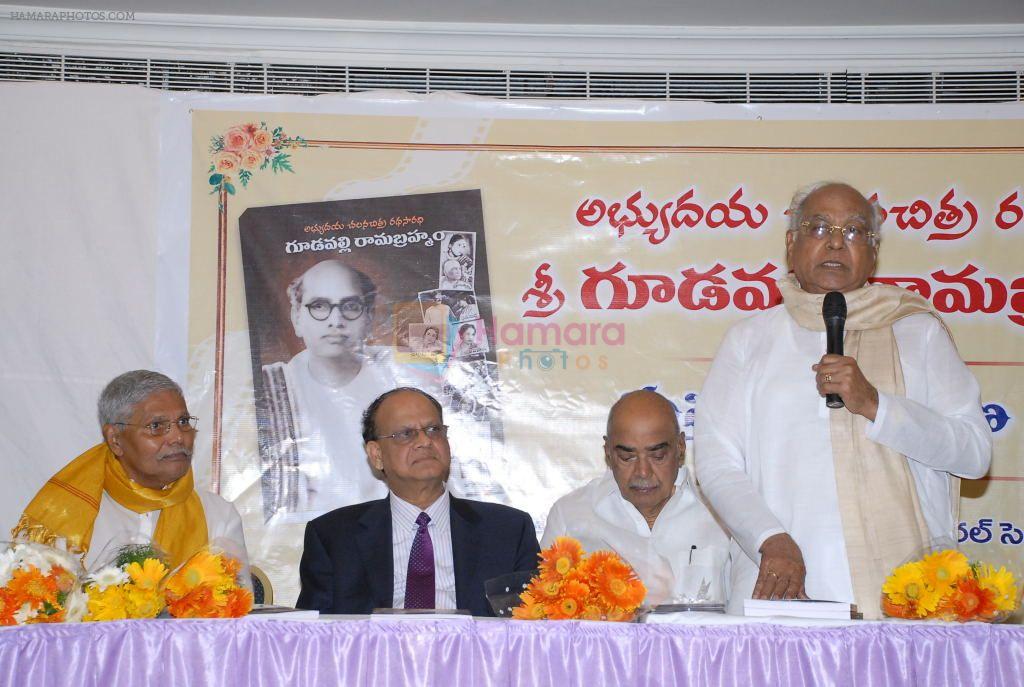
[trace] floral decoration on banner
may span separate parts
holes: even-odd
[[[88,608],[84,621],[104,621],[130,619],[155,618],[164,608],[163,585],[169,572],[163,556],[150,544],[124,546],[119,549],[114,560],[87,575],[84,586]]]
[[[207,547],[194,555],[171,575],[165,586],[165,597],[168,611],[171,616],[181,618],[228,618],[245,616],[253,606],[253,595],[242,575],[243,566],[239,559],[213,547]]]
[[[305,147],[307,142],[302,137],[288,137],[280,126],[268,131],[266,122],[261,121],[257,127],[253,122],[230,127],[223,135],[211,137],[210,151],[212,158],[208,171],[211,193],[218,193],[223,189],[229,194],[236,194],[236,189],[233,182],[237,179],[243,187],[247,186],[254,172],[269,167],[275,173],[286,171],[294,173],[289,154],[282,151],[286,148]]]
[[[78,622],[86,612],[84,598],[78,587],[78,580],[81,570],[77,560],[72,554],[41,544],[24,542],[16,542],[0,545],[0,625],[14,625],[38,623]]]
[[[881,607],[884,614],[891,617],[911,619],[932,619],[963,622],[970,621],[998,622],[1004,620],[1020,606],[1020,592],[1015,575],[1005,566],[998,567],[981,561],[972,561],[963,553],[954,549],[938,549],[895,568],[882,587]]]
[[[520,596],[522,604],[513,610],[513,619],[572,619],[630,621],[646,596],[646,589],[630,565],[613,552],[601,550],[587,555],[578,541],[568,537],[558,537],[551,546],[540,554],[539,572]]]

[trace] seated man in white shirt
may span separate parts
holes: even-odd
[[[195,489],[191,465],[197,419],[189,414],[180,386],[163,374],[146,370],[136,370],[119,375],[103,389],[98,402],[98,416],[105,441],[86,451],[50,478],[26,508],[11,535],[53,545],[62,539],[69,550],[82,553],[87,568],[98,562],[97,557],[119,545],[152,541],[168,555],[172,568],[215,539],[230,540],[234,543],[233,552],[245,557],[245,543],[240,517],[232,504],[211,493]]]
[[[657,392],[643,390],[625,394],[609,411],[604,447],[607,473],[556,501],[549,514],[541,547],[547,547],[559,536],[575,537],[588,552],[601,549],[612,549],[632,565],[649,591],[645,603],[725,601],[724,575],[729,539],[705,505],[683,466],[686,446],[673,405]]]
[[[383,476],[389,490],[389,497],[337,509],[308,522],[300,568],[301,590],[296,606],[333,614],[364,614],[376,608],[467,609],[474,615],[493,615],[484,593],[484,581],[509,573],[535,569],[539,550],[532,520],[526,513],[506,506],[457,498],[449,494],[446,484],[452,456],[439,402],[431,396],[414,388],[399,388],[380,395],[363,414],[363,434],[370,465]]]

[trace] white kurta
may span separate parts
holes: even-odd
[[[139,514],[120,505],[104,492],[101,498],[99,511],[95,520],[90,547],[85,559],[86,569],[92,569],[97,563],[104,564],[117,548],[126,544],[152,541],[161,510]],[[197,490],[206,518],[208,535],[211,542],[217,539],[231,540],[239,547],[243,562],[247,565],[247,553],[241,519],[233,504],[215,494],[202,490]]]
[[[363,411],[381,394],[399,385],[391,357],[375,349],[367,349],[367,358],[357,375],[343,387],[328,386],[314,379],[309,370],[309,351],[305,350],[293,357],[284,368],[287,386],[297,410],[295,418],[300,468],[297,511],[290,519],[304,521],[337,507],[382,498],[388,492],[383,483],[373,475],[368,465],[361,434],[361,419]]]
[[[651,528],[637,509],[622,497],[611,471],[559,499],[549,513],[541,546],[546,549],[559,535],[576,538],[588,553],[602,549],[612,549],[630,563],[648,589],[646,604],[658,604],[673,600],[696,599],[703,583],[707,583],[704,599],[722,601],[726,599],[725,574],[729,538],[693,489],[688,470],[684,467],[680,470],[674,493]]]
[[[695,469],[704,494],[734,537],[731,611],[742,607],[742,600],[751,595],[760,559],[758,549],[769,535],[788,532],[800,547],[807,567],[806,590],[810,598],[854,601],[837,499],[828,411],[817,391],[812,367],[826,351],[825,333],[800,328],[781,305],[734,325],[723,340],[697,402],[695,428]],[[969,478],[981,477],[987,470],[991,459],[991,432],[980,407],[979,387],[938,320],[924,313],[899,320],[893,326],[905,382],[906,398],[880,394],[876,421],[868,424],[867,437],[907,456],[931,537],[954,536],[957,495],[948,474]]]

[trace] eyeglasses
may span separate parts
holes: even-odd
[[[154,421],[143,424],[139,424],[123,422],[112,423],[117,425],[141,427],[154,437],[168,434],[173,426],[176,426],[181,432],[186,433],[194,432],[197,428],[198,418],[194,416],[183,416],[175,420],[170,420]]]
[[[421,430],[428,439],[440,439],[446,437],[448,428],[446,425],[438,425],[434,424],[423,428],[407,428],[396,432],[392,434],[377,437],[377,440],[386,439],[390,439],[401,445],[409,444],[418,436]]]
[[[844,226],[828,224],[825,220],[804,220],[799,225],[799,231],[804,235],[820,241],[831,235],[835,232],[839,232],[846,245],[854,245],[875,244],[877,233],[869,231],[864,227],[854,224]]]
[[[337,308],[345,320],[352,321],[359,319],[366,310],[366,306],[362,299],[357,297],[343,299],[337,304],[325,299],[317,299],[305,305],[311,317],[318,321],[323,321],[329,318],[334,308]]]

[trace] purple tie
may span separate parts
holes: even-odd
[[[433,546],[427,526],[431,519],[425,512],[421,512],[416,521],[418,529],[411,547],[408,568],[404,608],[411,609],[419,608],[432,610],[435,606],[435,579]]]

